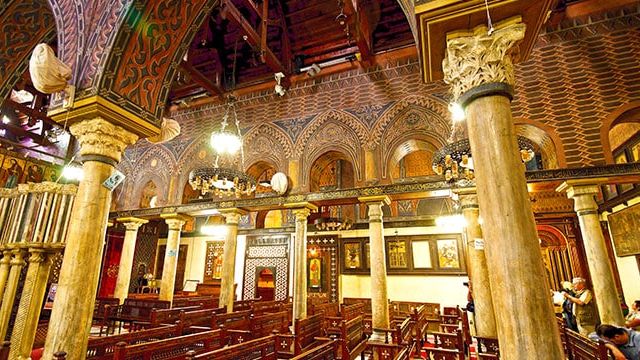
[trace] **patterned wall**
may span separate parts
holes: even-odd
[[[15,84],[27,68],[29,58],[33,49],[37,44],[51,41],[55,33],[55,23],[54,16],[45,0],[18,0],[16,1],[3,1],[3,11],[0,11],[0,49],[3,49],[0,53],[0,103],[6,98]]]
[[[256,277],[259,268],[264,267],[275,268],[275,300],[284,300],[288,298],[289,266],[289,250],[290,234],[285,235],[271,236],[248,236],[245,254],[244,276],[243,287],[243,299],[246,300],[256,298]]]
[[[375,175],[380,183],[390,182],[390,162],[396,149],[411,139],[428,142],[438,149],[449,137],[448,88],[441,82],[422,84],[418,59],[410,58],[383,65],[377,65],[365,70],[358,69],[294,84],[285,97],[280,98],[267,91],[253,93],[241,97],[236,104],[243,129],[247,154],[246,169],[255,161],[266,159],[281,171],[287,172],[289,161],[296,160],[300,165],[302,191],[306,189],[309,166],[320,153],[331,150],[340,151],[353,163],[356,176],[356,186],[363,185],[364,151],[373,151],[378,164]],[[601,125],[620,106],[640,99],[640,40],[640,8],[592,18],[569,25],[564,24],[541,35],[529,61],[516,67],[517,81],[513,112],[520,133],[531,137],[546,154],[548,167],[575,167],[604,164],[606,151],[600,143]],[[127,152],[121,168],[137,180],[125,184],[134,195],[146,181],[138,175],[144,173],[150,159],[165,160],[167,172],[176,185],[168,203],[178,203],[189,171],[195,167],[211,164],[207,138],[224,111],[224,105],[210,104],[195,108],[185,108],[171,115],[181,123],[183,133],[171,142],[154,146],[143,140]],[[325,140],[326,135],[332,135],[331,142]]]
[[[146,273],[153,273],[155,264],[157,243],[160,231],[161,223],[159,222],[149,222],[139,228],[137,237],[130,283],[129,291],[134,292],[137,285],[136,280],[138,277],[138,269],[142,264],[146,269]]]

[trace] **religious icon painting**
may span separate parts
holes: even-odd
[[[440,240],[437,240],[437,250],[438,256],[439,268],[444,269],[455,269],[460,268],[460,262],[458,250],[458,243],[456,239],[444,239]]]
[[[313,290],[317,290],[322,291],[322,272],[323,274],[322,259],[320,258],[309,258],[308,261],[308,281],[309,287]]]
[[[360,268],[361,264],[361,246],[360,242],[353,242],[351,243],[344,243],[344,264],[346,269],[356,269]]]
[[[23,173],[25,165],[25,161],[26,160],[7,156],[2,165],[2,168],[0,168],[0,187],[7,188],[15,188],[18,184],[21,177]]]
[[[23,173],[22,181],[20,182],[26,183],[30,182],[34,183],[38,183],[43,181],[44,175],[44,166],[32,162],[28,162]]]
[[[50,166],[48,167],[44,170],[43,181],[56,182],[57,182],[61,174],[61,168],[58,166],[53,165],[55,166]]]
[[[366,269],[370,269],[370,244],[371,243],[367,242],[365,244],[365,265]]]

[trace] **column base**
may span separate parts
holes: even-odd
[[[369,341],[379,342],[384,343],[386,339],[386,333],[382,331],[380,331],[373,329],[372,332],[371,337],[370,335]]]

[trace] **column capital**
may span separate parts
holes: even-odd
[[[24,266],[26,263],[24,259],[26,253],[25,249],[21,248],[17,248],[13,249],[11,253],[12,253],[13,257],[10,261],[10,265],[12,266],[16,265],[20,266]]]
[[[284,204],[284,208],[291,209],[297,221],[307,221],[308,216],[313,212],[317,212],[318,208],[316,205],[308,202],[301,202],[295,203]]]
[[[70,132],[77,138],[80,145],[80,154],[83,156],[94,156],[105,157],[112,160],[117,163],[121,160],[122,153],[127,146],[133,144],[138,138],[138,136],[101,118],[93,118],[95,119],[81,121],[70,126]]]
[[[173,213],[171,214],[162,214],[160,215],[165,221],[169,227],[169,230],[173,230],[180,231],[182,227],[187,221],[191,219],[191,217],[183,214]]]
[[[517,51],[517,44],[524,38],[526,25],[522,23],[520,17],[516,17],[495,25],[493,33],[489,34],[486,25],[479,26],[471,30],[466,30],[448,33],[446,43],[446,54],[443,62],[444,82],[451,85],[454,100],[458,101],[461,96],[470,90],[482,85],[500,83],[507,84],[512,87],[515,83],[515,79],[511,54]]]
[[[53,254],[52,252],[47,250],[47,249],[40,247],[29,247],[28,251],[30,255],[28,259],[29,264],[30,263],[41,263],[46,261],[50,259]]]
[[[239,223],[241,216],[248,214],[249,213],[245,210],[240,208],[230,208],[226,209],[222,209],[221,208],[220,213],[225,219],[226,224],[231,225],[236,225]]]
[[[125,217],[121,218],[117,218],[116,221],[122,223],[125,227],[127,231],[136,231],[140,228],[139,227],[149,222],[148,220],[134,217]]]
[[[380,203],[380,205],[390,205],[391,201],[390,197],[386,195],[377,195],[373,196],[370,196],[358,197],[358,201],[364,203],[368,205],[372,205],[376,203]]]
[[[574,198],[581,195],[597,195],[600,190],[599,187],[602,184],[607,182],[609,180],[606,178],[596,178],[593,179],[569,180],[564,182],[559,186],[556,189],[557,192],[566,192],[569,198]]]
[[[452,191],[459,196],[460,203],[462,211],[469,209],[479,209],[479,207],[477,195],[477,191],[475,187],[471,187],[467,188],[456,189]]]
[[[108,219],[107,224],[108,229],[109,227],[113,227],[115,225],[115,221],[113,220],[109,220]]]
[[[0,265],[6,265],[10,263],[11,259],[12,251],[8,249],[3,249],[2,252],[3,257],[0,260]]]

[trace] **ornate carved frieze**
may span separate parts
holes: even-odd
[[[139,138],[132,133],[101,118],[83,121],[70,126],[70,131],[77,139],[81,146],[80,155],[99,155],[114,159],[119,162],[125,147],[134,143]]]

